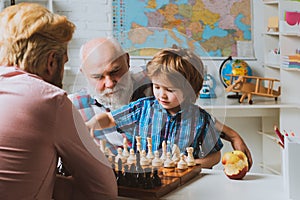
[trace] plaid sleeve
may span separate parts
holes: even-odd
[[[92,105],[94,104],[94,100],[90,95],[85,92],[78,92],[80,93],[76,93],[68,95],[69,99],[72,101],[73,105],[77,108],[84,120],[85,121],[87,121],[92,118],[95,114],[94,109],[93,111]]]
[[[220,133],[215,127],[215,121],[213,117],[205,111],[201,109],[202,114],[203,118],[202,117],[203,121],[204,124],[202,125],[203,129],[203,131],[200,135],[199,138],[200,136],[199,144],[196,144],[200,146],[199,147],[197,152],[195,152],[199,158],[202,158],[206,156],[211,153],[216,152],[221,150],[223,146],[223,144],[220,137]]]
[[[214,121],[209,115],[209,122],[206,126],[206,131],[203,143],[203,149],[207,149],[207,152],[208,154],[222,150],[223,144],[220,138],[220,132],[216,130]]]

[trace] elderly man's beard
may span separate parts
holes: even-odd
[[[133,93],[133,82],[129,72],[122,76],[122,77],[113,89],[106,89],[103,91],[99,92],[99,90],[96,95],[95,93],[95,97],[99,102],[100,103],[104,105],[104,106],[113,110],[119,108],[124,105],[128,104],[130,102],[131,96]],[[111,95],[106,95],[109,94]]]

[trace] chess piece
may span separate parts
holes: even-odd
[[[125,178],[125,186],[127,186],[131,187],[132,185],[132,174],[130,173],[128,165],[124,165],[124,174],[123,174]]]
[[[155,168],[154,167],[153,172],[152,180],[154,187],[160,187],[162,184],[161,179],[158,175],[158,170],[159,169]]]
[[[117,178],[116,176],[117,184],[120,185],[124,185],[122,186],[126,185],[126,180],[122,171],[122,160],[119,158],[117,162],[118,163]]]
[[[146,157],[146,151],[144,150],[142,150],[141,154],[141,158],[140,162],[141,166],[148,166],[150,163],[149,159]]]
[[[154,156],[152,152],[152,139],[149,137],[147,137],[147,141],[148,145],[147,143],[148,151],[147,157],[149,160],[150,163],[154,158]]]
[[[173,157],[172,155],[172,160],[175,164],[178,163],[179,159],[180,161],[180,149],[179,148],[175,143],[172,148],[172,153]]]
[[[99,142],[100,150],[104,153],[105,153],[106,141],[104,138],[103,140],[99,140]]]
[[[111,163],[115,161],[116,160],[112,158],[115,156],[108,147],[105,147],[104,153],[107,158],[108,158],[109,162],[111,162]]]
[[[166,160],[164,162],[164,167],[167,168],[171,168],[175,167],[175,165],[174,161],[172,161],[171,157],[171,153],[169,152],[167,152]]]
[[[125,156],[126,160],[129,156],[128,145],[127,139],[125,137],[123,140],[123,151],[122,154],[124,158]]]
[[[159,154],[159,153],[160,152],[156,151],[154,153],[154,159],[152,161],[152,166],[155,167],[161,167],[163,163],[164,162],[160,159]]]
[[[115,163],[118,163],[120,158],[120,160],[121,160],[123,164],[126,163],[126,159],[127,158],[123,157],[122,152],[122,148],[118,148],[117,151],[118,152],[116,157],[115,158]]]
[[[144,182],[145,181],[144,172],[142,167],[140,163],[140,153],[141,152],[137,151],[136,156],[136,172],[137,172],[136,176],[138,184],[138,187],[143,188]]]
[[[138,173],[143,171],[141,164],[140,165],[141,156],[139,151],[137,151],[136,156],[136,170]]]
[[[116,178],[117,178],[117,171],[116,167],[115,162],[111,162],[111,165]],[[111,160],[115,160],[115,156],[110,157],[113,159]]]
[[[133,163],[130,165],[130,169],[129,172],[131,175],[130,174],[131,180],[130,179],[131,184],[131,187],[138,187],[138,183],[137,176],[136,166],[135,163]]]
[[[128,158],[127,159],[127,164],[132,165],[130,164],[135,164],[136,162],[136,157],[133,149],[130,149],[130,154]]]
[[[136,151],[142,152],[141,151],[141,136],[137,136],[135,137],[136,139]]]
[[[160,158],[161,160],[165,161],[167,157],[167,150],[166,141],[163,141],[162,144],[162,154]]]
[[[153,181],[152,180],[151,175],[152,171],[151,173],[151,168],[145,168],[145,176],[144,189],[153,189],[154,187]]]
[[[115,156],[114,155],[108,147],[105,147],[104,153],[107,157],[111,156]]]
[[[186,150],[188,155],[186,159],[186,160],[188,167],[191,167],[196,165],[195,160],[193,155],[193,151],[194,151],[193,147],[187,147]]]
[[[180,155],[180,159],[178,163],[177,164],[177,168],[180,169],[187,169],[188,168],[187,164],[185,160],[185,156],[186,155],[182,154]]]

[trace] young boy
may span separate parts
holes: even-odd
[[[203,166],[209,168],[218,163],[220,159],[220,150],[223,145],[220,139],[220,133],[216,130],[213,118],[205,111],[194,104],[198,96],[202,86],[203,80],[203,64],[200,58],[190,51],[179,48],[172,48],[162,50],[156,54],[152,60],[147,65],[147,73],[153,84],[153,89],[154,97],[148,97],[140,99],[110,113],[99,114],[86,123],[91,130],[96,129],[102,129],[115,126],[125,132],[127,139],[134,145],[134,140],[135,136],[141,136],[141,149],[147,150],[147,137],[152,137],[152,151],[160,150],[163,140],[168,144],[168,149],[172,148],[173,144],[177,145],[182,153],[190,146],[194,148],[194,156]]]

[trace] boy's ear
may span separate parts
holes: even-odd
[[[55,55],[55,51],[51,51],[48,55],[48,57],[46,65],[46,71],[47,75],[51,76],[55,74],[56,73],[57,65],[57,61],[55,57],[56,53]]]

